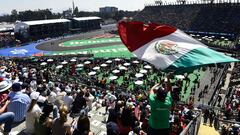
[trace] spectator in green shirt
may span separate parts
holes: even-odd
[[[149,92],[149,101],[151,108],[151,114],[149,120],[149,124],[148,135],[169,135],[169,131],[170,125],[169,123],[170,109],[172,105],[172,99],[170,91],[171,91],[171,86],[169,78],[169,76],[165,85],[166,86],[165,88],[161,87],[158,86],[161,84],[155,84],[157,85],[153,86]]]

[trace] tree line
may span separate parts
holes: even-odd
[[[71,9],[64,11],[61,13],[55,13],[51,11],[53,9],[43,9],[33,10],[19,11],[15,10],[15,9],[11,11],[11,14],[7,14],[0,16],[0,22],[7,22],[26,21],[40,20],[49,19],[58,19],[62,18],[79,17],[94,16],[98,16],[102,18],[103,20],[108,19],[113,19],[117,21],[123,18],[124,17],[131,17],[137,14],[140,11],[125,11],[121,10],[116,12],[107,13],[93,12],[79,11],[77,6],[73,11],[73,14]],[[70,14],[71,12],[71,16],[69,16],[69,12]],[[67,12],[68,14],[66,14]]]

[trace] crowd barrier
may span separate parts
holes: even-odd
[[[191,121],[190,122],[187,126],[181,133],[180,135],[198,135],[199,127],[200,129],[201,119],[201,112],[199,112],[195,118]]]

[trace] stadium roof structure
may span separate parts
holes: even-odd
[[[51,19],[47,20],[43,20],[29,21],[21,22],[26,24],[29,25],[39,25],[46,24],[61,23],[70,22],[70,20],[64,19]]]
[[[101,18],[96,16],[93,16],[89,17],[75,17],[72,19],[79,21],[92,20],[100,20]]]

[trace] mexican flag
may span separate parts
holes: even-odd
[[[130,22],[120,21],[118,24],[118,31],[121,39],[128,49],[130,51],[136,55],[140,59],[147,61],[155,66],[156,68],[164,70],[174,70],[186,68],[197,67],[204,65],[210,64],[232,62],[236,62],[240,60],[238,60],[231,57],[227,56],[222,53],[213,50],[209,48],[205,45],[189,36],[180,30],[170,26],[164,25],[160,25],[152,23],[146,25],[143,23],[134,21]]]

